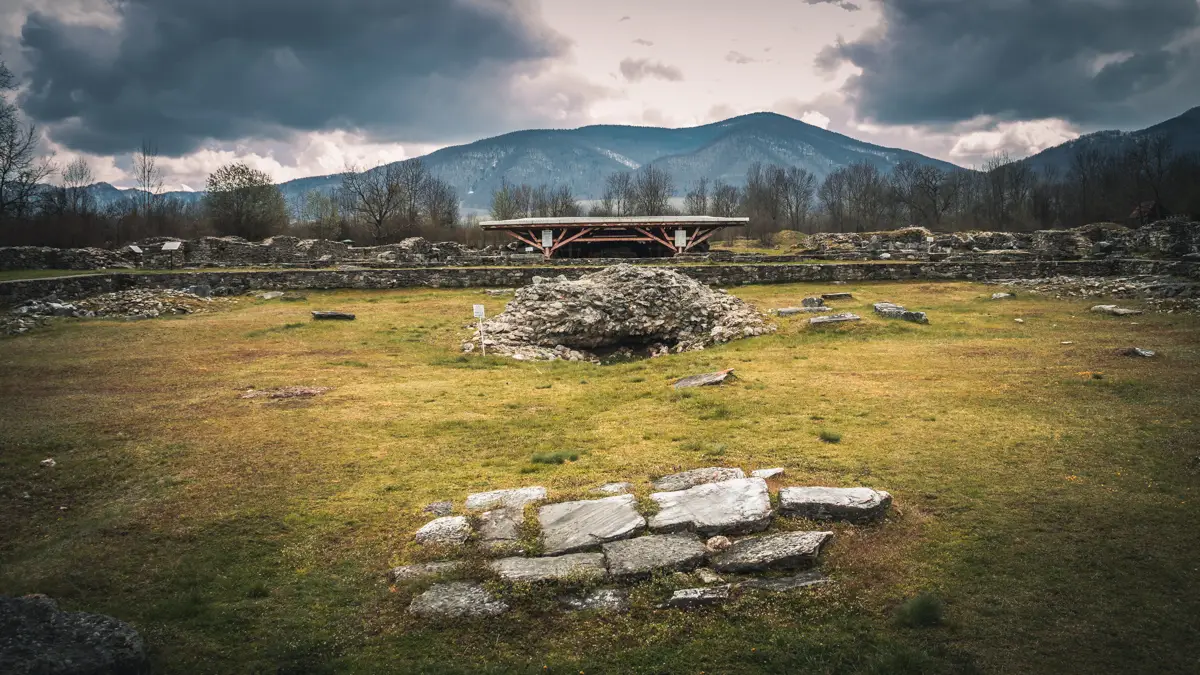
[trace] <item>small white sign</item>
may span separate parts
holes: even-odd
[[[528,253],[534,252],[534,247],[530,246],[526,246],[523,250]]]
[[[473,307],[473,317],[481,319],[485,317],[485,306],[480,304],[474,304]]]
[[[926,239],[927,243],[933,243],[935,239],[935,238],[931,236],[927,236]]]
[[[675,238],[675,248],[680,249],[685,248],[687,244],[687,233],[685,229],[680,228],[675,230],[674,240]]]
[[[164,251],[172,251],[179,250],[182,242],[176,241],[170,241],[164,243],[161,250]]]
[[[553,246],[553,230],[547,229],[541,230],[541,244],[543,248],[549,248]]]
[[[141,254],[144,252],[143,251],[139,246],[135,245],[130,245],[129,248],[132,252],[137,254]]]

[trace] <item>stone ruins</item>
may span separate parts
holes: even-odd
[[[636,500],[630,483],[610,483],[594,491],[613,495],[576,501],[547,502],[548,490],[539,486],[472,494],[464,501],[464,514],[452,515],[454,503],[438,502],[436,512],[443,514],[418,529],[413,541],[448,559],[395,567],[387,575],[394,584],[413,584],[416,594],[409,607],[410,614],[425,617],[492,617],[511,609],[503,594],[483,582],[494,578],[506,589],[513,584],[557,583],[556,590],[579,589],[558,598],[564,610],[625,611],[629,605],[629,586],[657,575],[674,575],[671,594],[661,598],[661,607],[686,609],[723,602],[746,590],[781,592],[830,582],[815,568],[822,550],[835,536],[829,531],[770,530],[777,517],[862,524],[883,519],[893,500],[889,493],[868,488],[786,487],[778,491],[778,508],[772,505],[766,477],[777,479],[785,472],[782,468],[760,469],[748,478],[740,468],[708,467],[662,477],[653,481],[647,503]]]

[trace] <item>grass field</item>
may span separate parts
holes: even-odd
[[[1200,431],[1200,316],[1160,314],[1118,318],[1089,314],[1090,301],[989,300],[993,287],[962,283],[747,286],[735,293],[765,309],[793,305],[811,292],[852,291],[858,300],[837,305],[864,315],[862,323],[813,331],[799,319],[782,319],[779,333],[695,353],[617,365],[530,363],[458,355],[474,302],[497,314],[505,301],[473,291],[312,292],[307,302],[280,303],[243,299],[226,312],[150,321],[73,320],[0,342],[0,594],[47,593],[65,607],[111,614],[133,623],[146,639],[157,673],[970,673],[1194,673],[1200,670]],[[552,613],[550,590],[513,589],[515,611],[498,620],[441,624],[415,621],[403,612],[418,587],[388,587],[385,569],[429,555],[410,543],[425,504],[482,490],[543,484],[556,500],[580,497],[602,482],[631,480],[645,496],[648,476],[710,465],[787,468],[782,485],[865,485],[891,491],[897,499],[890,518],[875,526],[840,526],[822,564],[835,586],[780,595],[745,595],[723,607],[687,613],[652,608],[669,577],[643,587],[630,614],[612,617]],[[286,385],[333,386],[323,397],[280,401],[239,399],[241,390]],[[737,383],[681,394],[667,386],[674,377],[736,367]],[[885,299],[930,312],[928,327],[873,318],[868,303]],[[311,308],[357,312],[358,321],[311,323]],[[1114,350],[1134,345],[1160,351],[1154,360],[1117,356]],[[534,455],[578,455],[562,464],[532,462]]]

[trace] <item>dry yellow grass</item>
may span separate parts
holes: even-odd
[[[765,308],[793,305],[812,292],[850,290],[857,299],[835,305],[865,316],[861,324],[813,330],[801,319],[782,319],[780,333],[701,352],[621,365],[533,364],[458,355],[474,302],[497,314],[505,302],[474,291],[313,292],[306,304],[241,300],[231,312],[142,322],[83,320],[0,342],[0,500],[6,531],[0,545],[0,593],[46,592],[69,606],[120,615],[142,629],[162,672],[545,672],[700,672],[788,672],[819,667],[832,672],[1188,672],[1200,656],[1195,483],[1200,350],[1195,316],[1151,315],[1121,319],[1088,314],[1086,304],[1032,298],[991,302],[989,286],[947,283],[744,287],[735,293]],[[841,583],[820,593],[742,598],[725,609],[682,615],[639,606],[627,617],[577,619],[541,612],[537,596],[503,622],[441,626],[413,622],[402,611],[417,588],[389,589],[382,575],[389,566],[427,556],[410,543],[425,504],[490,489],[543,483],[556,498],[580,496],[605,481],[632,480],[646,494],[648,476],[713,464],[788,468],[783,484],[869,485],[894,492],[897,512],[881,527],[842,527],[824,565]],[[946,601],[949,626],[915,631],[892,625],[891,609],[922,590]],[[667,386],[674,377],[733,366],[739,379],[731,386],[680,393]],[[929,327],[875,319],[868,306],[881,299],[930,312]],[[241,400],[246,387],[332,386],[319,398]],[[342,309],[359,315],[355,323],[308,321],[310,309]],[[1115,349],[1135,345],[1161,351],[1157,359],[1117,357]],[[579,453],[574,463],[533,464],[534,453]],[[817,438],[821,429],[842,434],[836,445]]]

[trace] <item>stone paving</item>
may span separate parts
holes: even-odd
[[[388,574],[391,583],[418,583],[485,573],[505,584],[586,585],[588,589],[557,597],[563,610],[619,612],[629,610],[629,584],[656,575],[673,575],[675,585],[700,582],[700,587],[678,589],[659,606],[668,609],[691,609],[724,602],[743,592],[783,592],[823,585],[831,582],[816,568],[822,551],[835,535],[828,531],[767,532],[775,516],[765,478],[780,479],[784,468],[759,469],[749,478],[737,467],[707,467],[661,477],[652,482],[650,498],[658,510],[644,517],[634,492],[646,488],[630,482],[609,483],[587,491],[615,496],[542,504],[536,508],[539,537],[533,542],[524,530],[525,506],[546,501],[550,492],[539,486],[469,494],[463,506],[472,516],[446,515],[431,520],[413,535],[417,543],[436,546],[434,553],[460,549],[462,557],[483,556],[482,567],[468,565],[466,560],[446,560],[395,567]],[[881,519],[891,506],[891,494],[867,488],[785,487],[779,490],[779,516],[861,523]],[[408,611],[421,617],[494,617],[511,609],[496,586],[484,586],[478,579],[436,582],[413,599]],[[427,512],[452,514],[454,503],[439,502]],[[592,586],[605,581],[617,587]]]

